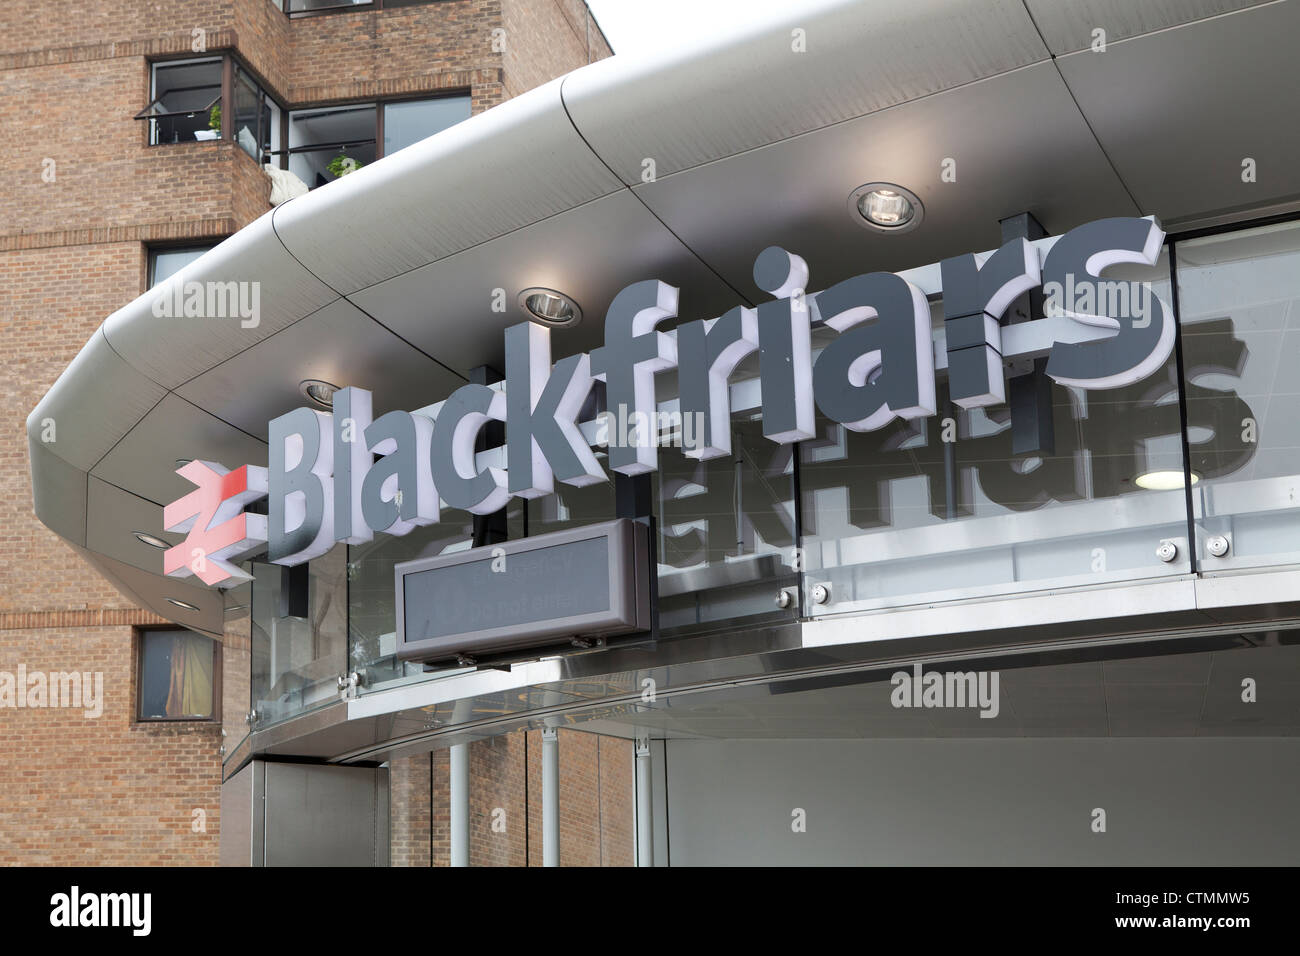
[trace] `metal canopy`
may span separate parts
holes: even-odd
[[[28,418],[36,513],[142,606],[207,633],[221,633],[223,595],[161,577],[161,553],[136,540],[133,529],[160,533],[162,504],[189,488],[170,472],[178,458],[265,464],[265,422],[302,404],[296,383],[314,377],[373,390],[377,413],[438,402],[476,366],[501,363],[503,328],[525,319],[515,295],[528,286],[558,289],[581,304],[584,322],[554,335],[556,358],[595,346],[609,300],[628,283],[655,276],[681,288],[681,320],[709,317],[758,297],[749,270],[759,249],[778,243],[808,260],[816,288],[862,271],[903,269],[998,244],[998,219],[1029,209],[1052,234],[1104,215],[1157,215],[1171,231],[1300,207],[1300,127],[1288,122],[1296,70],[1287,42],[1300,32],[1300,3],[1206,0],[905,0],[869,3],[818,0],[790,13],[787,23],[712,37],[647,58],[614,57],[576,71],[275,209],[176,274],[169,282],[260,281],[261,321],[252,329],[235,320],[156,318],[146,294],[109,317]],[[926,208],[921,228],[887,237],[857,227],[845,207],[851,190],[870,181],[895,181],[918,193]],[[1239,164],[1247,156],[1258,164],[1258,182],[1242,183]],[[956,161],[956,183],[939,179],[943,160]],[[57,421],[58,442],[40,440],[46,419]],[[1107,30],[1105,53],[1091,50],[1097,26]],[[193,614],[166,603],[169,596],[200,606]],[[506,312],[491,310],[496,289],[505,289]]]

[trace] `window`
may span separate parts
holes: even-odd
[[[350,171],[372,162],[377,158],[376,141],[376,106],[364,105],[292,111],[290,115],[288,152],[289,158],[288,169],[311,188],[315,188]]]
[[[291,15],[350,9],[356,7],[377,8],[378,4],[370,0],[278,0],[279,7]]]
[[[425,99],[305,109],[289,112],[288,148],[270,150],[277,155],[287,156],[287,168],[312,189],[454,125],[470,116],[472,102],[467,94]]]
[[[202,59],[158,62],[152,65],[152,102],[134,118],[149,121],[149,145],[232,139],[261,164],[280,147],[280,107],[236,58],[211,57]]]
[[[389,8],[398,8],[429,4],[440,0],[273,0],[277,8],[292,16],[308,16],[321,13],[334,12],[343,12],[355,9],[366,9],[371,10]]]
[[[217,643],[209,638],[184,629],[142,631],[139,642],[138,715],[140,720],[210,720],[216,718]]]
[[[148,120],[150,125],[149,145],[216,139],[220,138],[223,65],[222,57],[204,59],[155,63],[152,68],[152,102],[134,118]]]
[[[175,247],[152,249],[149,253],[149,265],[148,284],[150,288],[167,279],[198,258],[214,246],[205,245],[180,248]]]
[[[469,96],[453,96],[421,100],[388,103],[383,105],[383,155],[388,155],[452,126],[470,117],[471,105]]]
[[[232,135],[236,143],[261,164],[280,146],[280,108],[242,66],[235,65],[233,73],[233,118]]]

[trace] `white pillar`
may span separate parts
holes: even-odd
[[[557,730],[551,727],[543,729],[542,736],[543,743],[542,766],[543,838],[543,865],[549,867],[559,867],[560,852],[559,839],[559,801],[558,796],[559,782],[558,743]]]
[[[450,848],[451,866],[456,867],[469,867],[469,755],[468,744],[462,743],[450,746]]]
[[[635,774],[636,778],[636,795],[637,867],[653,867],[653,810],[650,738],[637,738],[636,747]]]

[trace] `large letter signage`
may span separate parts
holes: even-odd
[[[166,508],[165,525],[190,536],[165,554],[165,574],[198,577],[211,586],[228,587],[248,578],[229,559],[246,556],[266,541],[269,561],[292,566],[323,554],[337,542],[361,544],[378,532],[396,535],[439,521],[442,506],[484,515],[501,509],[512,496],[534,498],[553,493],[556,479],[576,487],[608,480],[591,447],[605,445],[609,470],[631,476],[656,470],[660,417],[655,391],[656,374],[677,371],[678,411],[702,427],[683,430],[685,456],[703,460],[731,453],[731,377],[741,361],[757,351],[764,436],[783,445],[813,437],[815,409],[849,429],[864,432],[936,413],[936,354],[946,360],[950,396],[964,409],[997,405],[1005,400],[1005,363],[1026,354],[1024,328],[1037,322],[1035,355],[1050,354],[1045,373],[1060,384],[1086,389],[1114,389],[1141,381],[1166,363],[1174,342],[1173,316],[1146,283],[1104,280],[1102,271],[1119,264],[1154,265],[1165,235],[1153,218],[1115,218],[1082,225],[1053,241],[1040,264],[1040,248],[1018,239],[983,257],[959,256],[941,262],[944,339],[933,341],[929,302],[920,288],[899,274],[876,272],[850,277],[816,294],[806,293],[809,271],[803,259],[773,245],[754,262],[754,282],[774,299],[681,325],[673,334],[657,327],[678,313],[678,290],[656,279],[623,288],[606,310],[604,346],[551,364],[549,330],[527,322],[505,330],[506,378],[499,386],[463,385],[430,414],[392,411],[373,421],[371,395],[358,387],[338,391],[333,414],[300,408],[270,422],[269,466],[227,473],[215,464],[192,463],[179,471],[201,488]],[[1047,316],[1005,331],[999,322],[1014,299],[1042,283]],[[609,417],[590,441],[577,419],[596,381],[604,381]],[[488,421],[506,422],[506,447],[480,461],[475,440]],[[838,333],[814,359],[810,343],[818,326]],[[267,518],[242,513],[243,505],[265,494],[270,498]],[[200,572],[191,554],[205,557]]]

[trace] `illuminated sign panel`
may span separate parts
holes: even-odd
[[[775,300],[735,308],[715,320],[683,323],[672,334],[657,327],[678,313],[678,290],[654,279],[624,287],[606,310],[604,346],[552,364],[548,329],[528,322],[505,331],[506,376],[503,388],[466,384],[448,396],[435,417],[396,410],[374,419],[369,391],[346,387],[335,394],[333,414],[301,408],[273,420],[269,425],[268,518],[243,530],[238,546],[222,543],[222,561],[264,534],[269,561],[292,566],[319,557],[339,542],[363,543],[378,533],[401,535],[439,520],[442,505],[480,515],[499,511],[511,497],[537,498],[554,492],[556,480],[577,487],[608,480],[591,447],[605,446],[608,470],[631,476],[657,469],[655,374],[676,369],[681,419],[702,424],[684,432],[684,455],[704,461],[731,453],[729,376],[747,355],[758,352],[763,435],[779,445],[811,439],[817,412],[855,432],[936,414],[936,368],[944,361],[953,402],[967,410],[1005,403],[1005,363],[1028,354],[1047,354],[1046,375],[1062,384],[1090,390],[1119,388],[1143,380],[1166,361],[1174,344],[1173,316],[1146,284],[1102,280],[1102,271],[1120,263],[1155,264],[1165,235],[1153,218],[1113,218],[1085,224],[1056,239],[1044,255],[1020,238],[985,256],[961,255],[941,262],[945,338],[935,346],[926,294],[901,275],[880,272],[854,276],[817,293],[805,293],[809,269],[801,258],[775,246],[756,259],[754,281]],[[166,573],[226,588],[242,580],[227,562],[200,574],[194,561],[208,561],[202,540],[225,541],[211,521],[228,518],[261,487],[252,482],[215,502],[184,564],[169,559]],[[482,467],[476,454],[477,436],[489,420],[506,423],[505,467]],[[1016,297],[1042,286],[1048,318],[1004,328],[1000,320]],[[604,381],[608,408],[594,444],[580,430],[577,417],[596,381]],[[819,324],[839,333],[813,360],[810,335]]]

